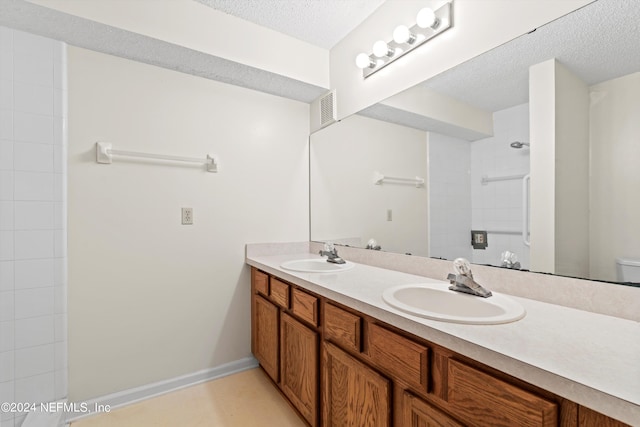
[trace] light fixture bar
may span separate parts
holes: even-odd
[[[373,54],[369,55],[370,62],[371,66],[368,66],[362,69],[363,78],[367,78],[408,53],[452,27],[452,19],[451,4],[448,2],[434,11],[436,19],[434,26],[425,28],[422,28],[416,24],[409,28],[410,35],[415,35],[415,39],[410,42],[398,43],[393,39],[386,43],[390,51],[394,52],[392,56],[387,55],[380,57]]]

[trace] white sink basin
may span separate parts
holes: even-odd
[[[312,273],[331,273],[344,271],[353,268],[354,264],[348,261],[344,264],[338,264],[327,262],[327,259],[316,258],[311,259],[305,259],[288,261],[281,264],[282,268],[293,271]]]
[[[385,302],[394,307],[407,313],[435,320],[457,323],[472,324],[497,324],[513,322],[523,318],[526,313],[525,309],[516,301],[504,295],[493,292],[492,296],[487,298],[466,294],[449,290],[447,284],[435,284],[423,283],[397,286],[384,291],[382,296]]]

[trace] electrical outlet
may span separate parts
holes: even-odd
[[[193,208],[183,208],[181,209],[182,217],[182,225],[193,225]]]
[[[393,217],[392,209],[388,209],[387,212],[387,221],[391,221],[393,220],[392,216]]]

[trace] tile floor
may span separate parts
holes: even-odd
[[[305,424],[273,385],[260,368],[256,368],[174,392],[74,422],[70,427],[165,427],[174,426],[197,427],[201,426],[212,427],[238,427],[253,426],[304,427]]]

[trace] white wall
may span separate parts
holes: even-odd
[[[531,270],[586,278],[589,273],[589,224],[588,219],[589,199],[589,96],[587,86],[554,58],[530,67],[531,180]]]
[[[476,56],[530,31],[593,1],[583,0],[545,1],[542,8],[539,0],[454,0],[453,5],[453,27],[412,52],[366,79],[362,78],[362,71],[355,66],[355,56],[361,52],[370,53],[374,42],[380,39],[391,41],[394,28],[399,24],[414,25],[417,11],[426,5],[438,8],[445,0],[405,0],[386,2],[330,51],[330,86],[338,92],[338,118],[344,118],[362,109],[385,99]]]
[[[426,187],[417,188],[413,185],[391,183],[373,184],[374,171],[390,176],[427,178],[426,132],[360,116],[355,115],[311,135],[311,225],[311,240],[343,241],[351,238],[354,245],[359,238],[361,246],[366,246],[369,239],[374,238],[386,251],[428,256],[427,219],[427,194]],[[387,221],[387,209],[392,209],[392,221]]]
[[[471,260],[472,256],[470,241],[472,203],[470,174],[471,170],[471,142],[438,134],[429,132],[428,155],[429,187],[429,256],[451,260],[459,257],[463,257]]]
[[[617,280],[615,268],[615,257],[624,257],[640,259],[640,201],[640,169],[638,165],[640,157],[640,102],[640,73],[635,73],[590,87],[591,102],[590,113],[591,175],[590,200],[590,232],[591,242],[590,263],[591,277],[607,280]]]
[[[65,45],[53,40],[0,27],[0,402],[48,402],[63,398],[67,395],[66,347],[66,136],[65,131],[66,105]],[[24,414],[0,413],[1,425],[21,425]]]
[[[309,105],[77,48],[69,48],[69,397],[74,402],[225,364],[250,355],[249,269],[244,263],[245,242],[306,240],[308,235],[308,155]],[[118,149],[201,157],[208,153],[219,155],[219,174],[207,173],[203,168],[119,158],[109,165],[95,163],[95,141],[110,141]],[[191,226],[180,226],[180,207],[193,207],[195,224]]]
[[[481,183],[482,176],[493,177],[517,176],[529,174],[530,148],[515,149],[509,146],[514,141],[529,142],[529,104],[524,104],[494,112],[494,136],[471,143],[471,170],[472,230],[488,230],[488,246],[485,250],[473,249],[472,259],[474,263],[497,265],[501,265],[501,252],[508,251],[515,253],[524,269],[529,269],[529,249],[523,242],[522,234],[523,224],[523,208],[522,180],[518,179]],[[511,233],[496,233],[495,231],[507,231]]]

